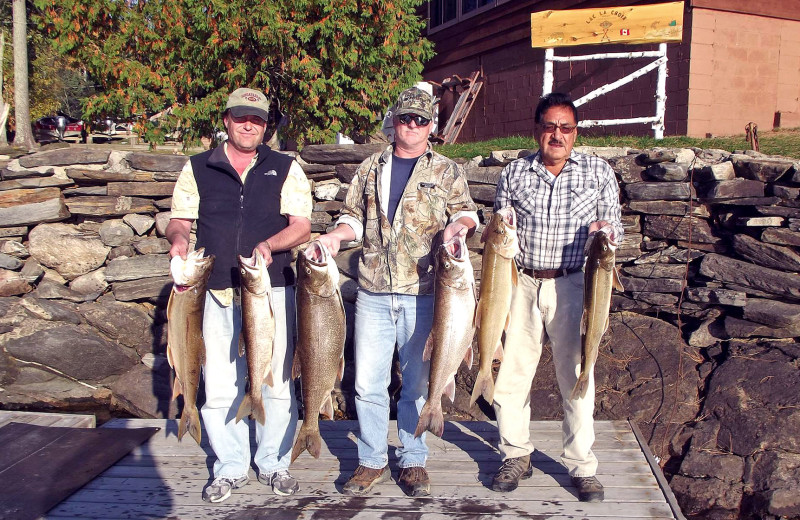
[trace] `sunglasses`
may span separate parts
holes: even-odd
[[[418,127],[422,127],[426,126],[430,123],[430,119],[428,119],[416,114],[405,114],[398,116],[399,122],[405,125],[411,124],[412,119]]]
[[[554,133],[557,128],[560,129],[562,134],[569,134],[573,132],[577,127],[577,125],[565,124],[560,124],[549,122],[545,123],[539,123],[540,128],[541,128],[547,133]]]

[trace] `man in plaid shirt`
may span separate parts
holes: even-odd
[[[584,247],[590,234],[605,226],[613,229],[611,239],[618,243],[622,237],[618,184],[612,168],[602,159],[572,151],[577,134],[578,112],[567,94],[553,93],[543,97],[537,107],[535,136],[540,148],[536,154],[511,162],[502,172],[498,183],[494,210],[512,205],[517,214],[518,235],[521,251],[516,258],[522,275],[513,295],[509,326],[504,345],[504,358],[496,381],[494,401],[500,435],[499,448],[505,460],[492,481],[492,490],[507,492],[517,488],[519,480],[532,476],[530,456],[534,449],[529,432],[530,408],[530,388],[545,343],[549,338],[564,410],[562,461],[568,469],[581,501],[603,501],[603,487],[596,478],[597,460],[591,449],[593,443],[594,381],[593,374],[585,397],[571,400],[570,393],[577,380],[581,362],[581,340],[580,325],[583,307]]]

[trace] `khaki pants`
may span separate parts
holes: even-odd
[[[579,271],[556,279],[536,280],[521,273],[512,300],[509,326],[504,345],[504,356],[496,382],[494,400],[500,436],[499,449],[504,459],[526,456],[534,451],[534,445],[530,438],[530,389],[541,355],[543,345],[549,339],[552,347],[555,370],[564,409],[562,428],[563,451],[561,457],[571,476],[584,477],[596,475],[597,460],[591,449],[594,442],[593,416],[595,391],[593,373],[590,378],[586,398],[570,401],[569,396],[580,372],[581,352],[580,323],[583,305],[583,272]]]

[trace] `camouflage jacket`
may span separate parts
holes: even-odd
[[[381,205],[382,182],[388,182],[388,176],[382,174],[390,164],[393,148],[391,144],[386,150],[372,155],[359,166],[350,185],[339,222],[348,224],[355,229],[357,239],[363,233],[363,249],[359,264],[359,287],[376,293],[432,294],[434,280],[432,247],[433,237],[451,221],[466,216],[477,222],[476,206],[470,196],[466,178],[458,165],[430,148],[420,157],[413,170],[404,191],[393,222],[389,221]]]

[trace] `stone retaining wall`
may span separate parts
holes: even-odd
[[[596,148],[581,150],[608,158],[620,180],[626,235],[616,254],[625,292],[614,296],[611,324],[596,367],[597,418],[636,420],[663,466],[687,516],[710,518],[800,517],[800,374],[798,370],[800,319],[800,161],[748,152],[731,154],[722,150]],[[165,228],[168,221],[172,189],[186,156],[114,151],[95,147],[53,149],[0,161],[0,403],[2,409],[91,410],[103,419],[112,413],[146,417],[175,417],[178,411],[171,397],[170,372],[165,356],[165,305],[170,286]],[[337,215],[357,164],[383,145],[306,146],[298,158],[314,185],[313,234],[323,233]],[[463,165],[483,223],[491,216],[496,180],[503,165],[527,151],[502,151]],[[545,353],[532,389],[533,419],[558,419],[562,412],[549,352]],[[450,419],[493,419],[492,409],[482,402],[470,409],[469,396],[477,369],[461,368],[455,404],[445,406]],[[337,257],[348,314],[352,319],[358,246],[354,243]],[[337,397],[337,417],[354,417],[352,351],[349,340],[347,371]],[[480,276],[480,235],[469,239],[476,275]]]

